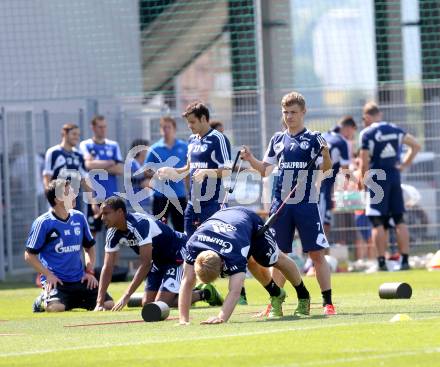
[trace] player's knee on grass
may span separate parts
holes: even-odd
[[[114,301],[112,300],[108,300],[104,302],[104,309],[107,310],[111,310],[114,306]]]
[[[160,291],[157,295],[155,301],[160,301],[164,302],[170,307],[177,307],[178,303],[178,294],[170,292],[164,291]]]
[[[207,284],[212,282],[217,279],[220,275],[222,266],[222,261],[219,255],[215,252],[211,250],[200,252],[200,254],[197,257],[194,265],[194,269],[197,276],[199,280],[203,283]]]
[[[65,305],[60,302],[50,302],[46,307],[46,312],[64,312],[66,308]]]

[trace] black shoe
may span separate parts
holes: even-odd
[[[409,265],[409,263],[402,263],[400,269],[402,271],[410,270],[412,268]]]
[[[386,265],[387,264],[382,264],[384,265],[379,265],[378,268],[379,271],[388,271],[388,269]]]
[[[42,292],[34,301],[33,303],[32,310],[35,313],[43,312],[45,311],[43,303],[44,303],[43,294]]]

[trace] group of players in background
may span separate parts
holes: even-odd
[[[135,193],[153,189],[153,216],[131,210],[127,201],[117,195],[117,176],[124,174],[124,165],[118,143],[106,139],[106,121],[102,115],[92,119],[93,137],[79,144],[79,127],[73,124],[66,124],[62,131],[62,143],[47,151],[44,179],[46,193],[51,209],[34,221],[26,245],[25,258],[41,276],[44,290],[34,303],[33,311],[63,311],[78,307],[93,310],[121,310],[144,280],[145,286],[143,304],[160,300],[171,306],[179,306],[180,324],[189,324],[189,310],[192,303],[202,300],[213,306],[222,306],[219,314],[203,322],[214,324],[228,321],[236,304],[246,302],[244,282],[248,270],[268,292],[270,303],[261,316],[275,318],[283,316],[282,305],[286,297],[284,286],[287,279],[295,289],[298,300],[294,315],[310,315],[310,295],[293,260],[285,255],[292,251],[292,243],[297,230],[304,251],[313,263],[323,302],[323,314],[336,315],[332,298],[331,271],[325,257],[329,247],[327,236],[330,230],[332,198],[336,176],[341,169],[349,169],[353,157],[351,141],[358,127],[352,117],[344,117],[333,130],[324,134],[308,130],[305,125],[306,105],[304,97],[295,91],[283,96],[281,103],[283,130],[274,134],[261,161],[246,147],[241,148],[239,156],[264,177],[270,175],[274,167],[278,169],[269,216],[277,211],[283,202],[288,199],[270,228],[261,233],[264,222],[257,214],[242,206],[227,207],[223,204],[223,180],[232,174],[231,144],[226,136],[210,124],[210,112],[202,102],[190,103],[182,115],[192,133],[187,144],[175,138],[176,122],[168,117],[160,119],[162,139],[147,150],[148,141],[139,139],[133,143],[132,148],[139,147],[130,166],[131,181]],[[376,247],[379,270],[386,270],[385,257],[388,229],[394,225],[402,259],[401,270],[408,270],[409,236],[403,217],[405,211],[399,173],[409,166],[420,148],[414,137],[395,125],[382,120],[382,114],[375,102],[364,105],[362,117],[365,127],[360,134],[358,187],[367,192],[366,215],[371,223],[372,240]],[[139,266],[124,294],[115,302],[107,292],[120,247],[130,247],[139,256]],[[107,228],[104,261],[99,281],[95,277],[95,235],[103,225]],[[211,283],[220,276],[229,276],[229,291],[225,300]],[[82,185],[88,203],[87,218],[79,211],[78,182]],[[304,170],[313,158],[317,158],[312,170]],[[299,185],[293,196],[288,197],[296,181]],[[188,202],[185,193],[185,179],[189,181]],[[401,159],[403,145],[409,146],[405,156]],[[165,222],[170,215],[174,230]],[[141,206],[149,206],[147,194]],[[173,192],[174,201],[167,197],[166,192]],[[95,169],[102,173],[91,179]],[[165,166],[174,157],[173,166]],[[179,209],[184,209],[184,216],[179,216]],[[84,249],[85,263],[80,259]]]

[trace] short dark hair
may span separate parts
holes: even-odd
[[[133,140],[130,149],[132,149],[138,146],[147,146],[149,145],[149,141],[145,139],[140,138],[138,139]],[[142,150],[137,153],[136,154],[134,158],[137,158],[142,151]]]
[[[115,211],[119,209],[123,209],[121,210],[125,213],[123,214],[127,214],[127,209],[125,201],[123,198],[116,196],[112,196],[108,198],[103,201],[102,206],[107,206],[111,208],[111,209]]]
[[[97,126],[96,125],[98,121],[102,121],[106,119],[105,118],[103,115],[96,115],[96,117],[95,115],[91,121],[91,125],[93,126]]]
[[[220,128],[224,127],[224,124],[220,121],[216,120],[212,120],[211,122],[210,120],[210,127],[213,129],[218,130]]]
[[[353,117],[349,115],[342,117],[341,119],[338,123],[339,126],[344,127],[351,127],[355,129],[357,129],[357,125]]]
[[[57,192],[60,188],[64,189],[66,186],[70,184],[70,181],[63,179],[53,179],[49,184],[47,189],[46,190],[45,194],[48,201],[52,208],[56,205]],[[63,190],[63,194],[64,196],[64,192]]]
[[[170,116],[164,116],[160,118],[160,125],[162,126],[163,123],[171,123],[173,125],[174,129],[177,129],[177,127],[175,119]]]
[[[201,119],[203,115],[209,123],[209,118],[210,116],[208,108],[201,102],[197,101],[189,104],[182,115],[182,117],[186,118],[190,115],[193,114],[199,119]]]
[[[62,133],[65,135],[67,135],[70,131],[75,129],[79,129],[79,126],[73,123],[67,123],[62,126]]]

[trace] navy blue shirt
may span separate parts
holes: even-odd
[[[197,169],[217,169],[227,167],[231,167],[231,148],[230,143],[226,136],[214,129],[212,129],[202,137],[195,134],[191,135],[189,139],[188,152],[188,157],[190,164],[190,191],[191,189],[190,203],[194,204],[195,201],[203,197],[202,205],[205,204],[219,201],[219,197],[222,179],[220,178],[206,178],[201,185],[194,182],[192,176]]]
[[[52,179],[63,178],[75,178],[79,180],[87,176],[83,155],[75,148],[71,151],[64,150],[59,144],[48,149],[45,156],[45,164],[43,172],[43,175],[50,175]]]
[[[182,238],[183,234],[176,232],[162,222],[144,214],[136,213],[127,213],[126,219],[127,221],[127,231],[123,231],[112,228],[108,229],[106,239],[105,252],[112,252],[119,251],[122,245],[130,248],[138,255],[140,246],[153,245],[152,259],[155,264],[160,265],[182,263],[185,255],[185,250]]]
[[[400,156],[402,149],[403,139],[406,133],[403,129],[393,124],[385,122],[377,122],[363,129],[360,134],[360,141],[361,149],[368,150],[370,158],[370,169],[382,169],[386,171],[397,171],[396,167],[400,162]]]
[[[322,135],[326,141],[329,148],[330,156],[332,160],[332,176],[324,179],[321,185],[321,192],[331,192],[336,179],[336,176],[340,170],[341,166],[348,166],[350,163],[350,149],[348,141],[340,134],[334,131],[330,131]]]
[[[241,272],[246,272],[246,269],[251,242],[258,229],[263,223],[261,219],[256,213],[244,207],[238,206],[220,210],[203,223],[201,225],[190,238],[187,243],[187,250],[186,263],[193,265],[199,253],[207,250],[211,250],[217,253],[224,261],[224,266],[223,270],[226,275],[231,275]]]
[[[91,138],[81,142],[79,148],[85,159],[89,159],[91,158],[99,160],[113,160],[117,163],[122,163],[123,161],[119,145],[116,141],[105,139],[105,142],[101,144],[96,142]],[[94,175],[93,178],[96,182],[96,184],[101,185],[105,190],[105,197],[100,197],[99,192],[97,192],[98,199],[105,199],[114,195],[118,191],[117,184],[117,176],[109,173],[107,179],[101,179],[98,175]]]
[[[307,180],[306,185],[300,185],[295,193],[294,198],[298,198],[296,203],[309,202],[313,178],[313,171],[309,175],[305,170],[308,162],[317,155],[320,148],[320,144],[319,139],[323,139],[319,132],[313,132],[305,128],[304,130],[293,136],[286,131],[282,132],[277,132],[271,139],[267,150],[263,159],[264,162],[273,165],[278,164],[279,174],[274,191],[274,197],[278,200],[283,200],[293,188],[293,180],[297,177],[299,172],[301,172],[300,177],[307,174]],[[322,157],[318,157],[315,168],[316,170],[322,162]]]
[[[161,139],[151,146],[145,162],[149,168],[148,162],[158,164],[150,168],[155,171],[159,168],[167,166],[166,161],[171,157],[175,157],[177,163],[173,166],[176,168],[180,168],[185,166],[187,162],[188,147],[187,143],[182,140],[177,139],[174,144],[170,149],[165,143],[164,139]],[[171,188],[178,198],[186,196],[185,184],[183,179],[179,181],[163,181],[155,180],[154,183],[156,190],[154,190],[154,196],[159,197],[163,197],[165,192],[166,194]],[[162,185],[168,185],[169,189],[167,190],[162,187]]]
[[[84,274],[84,267],[81,259],[83,246],[90,249],[95,243],[86,220],[82,212],[73,209],[69,211],[69,217],[65,220],[57,218],[51,210],[41,215],[33,222],[26,245],[26,249],[29,253],[38,254],[41,263],[58,277],[61,281],[72,282],[80,281]]]

